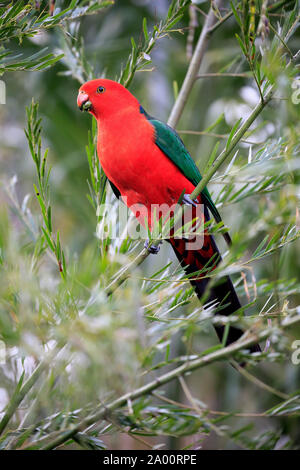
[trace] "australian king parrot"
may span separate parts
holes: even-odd
[[[180,201],[195,207],[201,204],[205,223],[212,214],[218,223],[222,220],[206,187],[194,201],[189,197],[201,179],[201,174],[181,139],[174,129],[163,122],[150,116],[135,97],[122,85],[114,81],[106,79],[96,79],[87,82],[80,87],[77,102],[79,108],[92,114],[97,121],[98,130],[97,141],[97,151],[101,166],[109,181],[116,196],[123,199],[129,208],[138,206],[144,208],[140,213],[140,220],[143,224],[145,215],[151,222],[151,207],[159,205],[172,205]],[[226,276],[211,286],[208,274],[221,262],[221,256],[213,236],[205,228],[202,247],[187,249],[187,239],[172,237],[168,239],[179,261],[189,277],[198,297],[208,303],[217,305],[216,311],[222,315],[229,315],[240,309],[241,305],[230,277]],[[227,345],[239,339],[243,335],[243,330],[231,325],[226,338]],[[224,326],[216,326],[216,331],[220,340],[224,339]],[[260,351],[259,344],[250,347],[251,352]],[[146,244],[150,252],[155,252],[159,249]],[[227,241],[231,238],[226,234]]]

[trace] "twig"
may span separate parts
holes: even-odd
[[[189,26],[189,30],[187,38],[186,53],[189,60],[192,58],[193,52],[193,46],[195,34],[195,31],[198,26],[198,22],[197,17],[196,10],[193,4],[192,3],[189,7],[189,13],[190,17]]]
[[[222,25],[226,20],[230,18],[233,14],[232,10],[230,10],[227,14],[223,16],[220,20],[211,27],[209,31],[210,35],[212,33]]]
[[[203,413],[220,416],[243,417],[264,417],[268,416],[272,417],[276,417],[276,414],[272,415],[267,415],[267,413],[265,412],[260,412],[255,413],[251,412],[239,412],[225,411],[213,410],[209,408],[205,408],[201,409],[200,407],[200,409],[203,415]],[[192,408],[189,406],[173,400],[159,393],[153,391],[152,395],[153,395],[160,400],[167,403],[171,404],[188,411]]]
[[[196,79],[200,79],[210,77],[238,77],[249,78],[251,77],[250,73],[227,73],[223,72],[225,73],[210,73],[198,74],[196,77]]]
[[[197,131],[183,130],[182,131],[178,131],[177,130],[178,134],[197,135],[203,135],[207,137],[216,137],[219,139],[228,139],[229,135],[230,134],[218,134],[214,132]],[[263,142],[254,142],[254,140],[242,139],[239,141],[245,143],[243,144],[256,145],[261,145],[265,143]]]
[[[272,25],[273,24],[269,23],[269,27],[273,32],[277,38],[278,38],[281,43],[283,47],[287,52],[292,61],[294,61],[294,57],[293,54],[286,43],[285,40],[283,40],[276,30]],[[280,55],[282,55],[282,51],[280,51]]]
[[[0,435],[1,435],[20,404],[33,386],[37,381],[49,363],[52,359],[54,355],[54,349],[46,357],[43,361],[42,360],[28,379],[20,389],[21,390],[16,390],[12,398],[9,403],[8,407],[0,423]]]
[[[252,382],[259,387],[280,398],[284,400],[287,400],[290,396],[286,394],[275,389],[262,381],[253,375],[251,374],[237,363],[236,361],[232,361],[234,365],[241,374],[242,375],[248,380]]]
[[[212,423],[212,422],[205,419],[205,415],[203,415],[203,411],[199,406],[197,402],[190,391],[183,377],[181,376],[180,375],[178,379],[185,394],[187,399],[188,399],[191,404],[193,409],[198,413],[199,417],[203,420],[205,420],[205,423],[219,436],[224,436],[224,432]]]
[[[281,7],[286,6],[294,1],[292,0],[281,0],[276,3],[273,4],[268,7],[268,12],[273,12],[279,9],[281,9]]]
[[[228,139],[229,135],[230,134],[221,134],[209,132],[202,131],[184,130],[178,130],[176,131],[180,134],[193,135],[201,135],[209,137],[214,137],[222,139]],[[240,142],[246,143],[250,145],[261,145],[265,142],[259,142],[251,141],[247,139],[241,139]]]

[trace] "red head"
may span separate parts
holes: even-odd
[[[81,111],[88,111],[93,114],[97,118],[105,118],[119,112],[125,108],[132,108],[139,109],[139,102],[127,89],[120,84],[114,81],[106,79],[96,79],[87,82],[80,87],[77,99],[77,104]]]

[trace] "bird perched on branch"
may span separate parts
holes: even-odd
[[[121,84],[107,79],[96,79],[85,83],[79,90],[77,102],[79,108],[92,114],[97,120],[98,130],[97,151],[101,166],[109,181],[116,196],[122,198],[128,207],[142,207],[139,218],[143,224],[146,216],[151,227],[152,205],[167,205],[171,206],[179,201],[192,207],[192,214],[200,204],[204,208],[202,214],[205,223],[209,220],[209,211],[218,222],[222,221],[206,187],[194,200],[189,197],[201,179],[201,174],[176,131],[164,123],[150,116],[142,107],[137,99]],[[226,276],[217,282],[210,285],[209,273],[221,262],[221,256],[213,237],[205,228],[201,247],[194,248],[186,237],[178,238],[170,234],[169,240],[179,261],[189,277],[199,299],[202,299],[205,292],[205,301],[217,304],[216,311],[222,315],[229,315],[240,309],[241,305],[230,278]],[[225,343],[227,345],[239,339],[244,331],[234,326],[230,326]],[[224,340],[224,326],[215,326],[220,341]],[[154,254],[159,248],[146,243],[146,247]],[[255,345],[250,348],[251,352],[261,351],[259,345]],[[229,243],[230,238],[227,232],[224,236]]]

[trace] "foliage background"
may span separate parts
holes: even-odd
[[[143,18],[147,19],[147,31],[167,17],[170,1],[124,0],[103,3],[99,12],[64,21],[54,27],[42,26],[31,38],[12,23],[13,38],[3,29],[2,44],[13,56],[1,59],[0,67],[6,87],[6,105],[0,105],[1,178],[0,199],[1,282],[0,339],[6,343],[6,362],[0,365],[0,406],[3,416],[44,356],[55,350],[54,358],[46,364],[18,406],[12,406],[12,416],[2,435],[1,448],[51,446],[64,432],[99,407],[171,370],[179,363],[186,363],[217,343],[211,324],[186,283],[168,282],[182,277],[167,245],[157,257],[150,256],[110,298],[103,289],[142,247],[111,240],[107,249],[95,236],[96,222],[95,209],[88,199],[90,172],[85,150],[92,117],[78,112],[76,102],[78,83],[90,78],[101,76],[118,79],[132,49],[131,36],[138,45],[144,41]],[[224,268],[234,272],[239,293],[246,303],[255,300],[247,312],[272,314],[271,348],[246,371],[238,373],[226,360],[212,363],[157,390],[162,395],[147,394],[104,416],[91,427],[92,422],[62,446],[119,449],[157,447],[162,448],[297,448],[299,441],[299,366],[292,363],[292,342],[300,337],[299,324],[284,332],[278,323],[278,315],[299,315],[299,246],[297,229],[293,229],[291,244],[281,236],[291,223],[294,227],[299,189],[299,105],[292,102],[292,83],[297,74],[297,55],[300,39],[296,26],[286,49],[271,28],[264,40],[257,33],[256,52],[262,73],[275,84],[277,96],[266,108],[239,145],[239,153],[228,169],[230,157],[209,186],[234,240],[233,252],[227,256]],[[177,128],[183,131],[202,131],[201,135],[182,132],[182,138],[203,173],[217,140],[222,148],[237,119],[247,116],[259,100],[259,93],[235,35],[241,34],[237,20],[233,15],[211,35],[199,74],[231,72],[231,76],[206,76],[196,81]],[[170,29],[179,29],[163,36],[144,58],[146,71],[137,71],[129,87],[148,112],[166,122],[191,60],[187,52],[188,33],[191,26],[189,9],[185,7],[181,21]],[[42,119],[42,149],[49,148],[48,165],[52,168],[49,182],[50,200],[45,196],[52,213],[52,231],[58,261],[65,255],[67,276],[61,276],[46,239],[39,205],[33,188],[37,175],[24,131],[27,127],[25,107],[30,106],[32,99],[39,102],[39,115]],[[298,2],[283,2],[269,18],[272,27],[284,38],[283,24],[297,24]],[[210,2],[194,1],[197,22],[192,43],[197,43]],[[281,234],[274,238],[274,250],[266,257],[266,245],[260,246],[261,256],[256,261],[253,255],[266,235],[268,241],[280,230]],[[65,55],[53,64],[51,57],[35,65],[32,56],[45,47],[49,49],[41,54]],[[31,14],[49,9],[48,2],[24,2]],[[252,269],[247,272],[248,297],[240,273],[247,258]],[[262,2],[256,1],[256,31],[261,17]],[[5,10],[21,2],[2,2],[2,19],[6,16]],[[226,15],[232,6],[224,1],[217,14]],[[56,9],[66,8],[72,2],[56,1]],[[237,8],[250,8],[249,2],[234,2]],[[265,317],[257,323],[261,332],[267,325]],[[90,184],[92,197],[96,198],[97,185]],[[107,215],[107,223],[114,223],[114,212]],[[146,281],[151,277],[164,279],[161,283]],[[78,4],[100,6],[95,0]],[[223,112],[225,117],[210,128]],[[114,201],[109,190],[106,199]],[[227,195],[224,186],[233,188]]]

